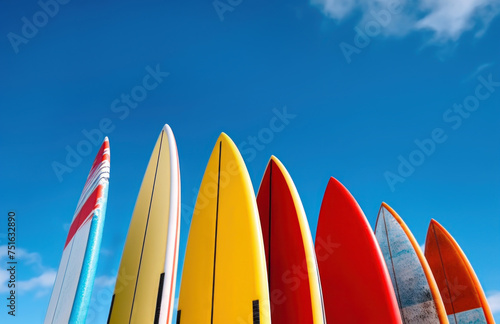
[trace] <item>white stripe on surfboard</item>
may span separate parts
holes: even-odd
[[[160,312],[159,323],[169,323],[172,321],[176,280],[178,257],[178,249],[180,230],[180,174],[177,148],[175,139],[171,128],[166,124],[163,129],[167,135],[169,148],[170,166],[170,178],[171,184],[169,214],[166,253],[164,269],[165,273],[162,295]]]
[[[104,159],[98,166],[99,172],[92,175],[92,177],[88,179],[83,190],[73,217],[73,221],[78,214],[80,210],[94,190],[98,186],[102,179],[109,179],[110,169],[110,163]]]

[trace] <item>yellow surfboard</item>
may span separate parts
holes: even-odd
[[[173,311],[178,253],[179,230],[180,180],[176,143],[172,132],[169,126],[165,125],[157,141],[149,162],[138,196],[129,229],[116,282],[109,315],[108,323],[117,324],[172,323]]]
[[[269,299],[265,255],[254,191],[244,162],[236,146],[226,134],[222,133],[217,141],[210,158],[201,184],[191,224],[186,251],[179,298],[177,324],[224,324],[229,323],[270,324]]]

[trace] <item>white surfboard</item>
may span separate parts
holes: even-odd
[[[80,198],[68,233],[44,323],[48,324],[85,323],[88,308],[94,282],[103,230],[108,192],[110,165],[109,139],[106,137],[95,159]]]

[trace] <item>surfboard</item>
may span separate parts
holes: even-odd
[[[414,236],[398,214],[390,207],[386,203],[382,203],[375,226],[375,234],[389,271],[398,302],[403,323],[407,324],[418,323],[448,323],[446,312],[437,285],[427,262]]]
[[[332,177],[327,184],[320,210],[315,241],[316,254],[323,290],[326,318],[329,323],[375,323],[398,324],[402,323],[398,305],[390,276],[380,248],[371,227],[362,210],[352,195],[339,181]]]
[[[131,323],[168,323],[172,321],[178,257],[179,234],[180,181],[178,156],[176,142],[171,128],[165,124],[157,140],[144,176],[133,213],[128,232],[116,281],[108,318],[108,323],[118,324]]]
[[[298,193],[291,177],[285,167],[276,157],[272,155],[264,173],[257,197],[257,204],[259,212],[265,250],[268,278],[268,283],[271,299],[271,318],[273,324],[308,324],[325,323],[321,288],[313,242],[307,218]]]
[[[427,234],[425,246],[425,255],[435,278],[445,306],[450,324],[479,324],[483,323],[491,324],[495,323],[485,295],[474,271],[463,251],[451,235],[446,230],[446,229],[435,220],[431,220]]]
[[[200,187],[191,222],[182,274],[177,317],[177,324],[210,323],[222,324],[227,323],[270,324],[269,298],[264,248],[255,196],[249,175],[243,160],[236,146],[226,134],[222,133],[218,139],[209,159]]]
[[[108,191],[110,168],[110,154],[108,137],[106,137],[97,154],[86,181],[70,226],[66,240],[45,319],[44,324],[75,323],[85,323],[95,277],[99,254],[105,217]]]

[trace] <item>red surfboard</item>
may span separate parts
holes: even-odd
[[[266,257],[271,305],[271,323],[276,324],[324,324],[325,322],[319,278],[311,233],[303,207],[293,181],[284,166],[276,157],[272,156],[268,164],[261,183],[257,199]]]
[[[450,323],[486,323],[491,324],[495,323],[486,298],[478,279],[473,269],[462,250],[450,234],[436,220],[431,220],[426,238],[425,251],[425,255],[435,279],[442,297],[448,318]]]
[[[328,323],[402,323],[398,305],[389,273],[379,246],[371,228],[362,210],[352,195],[339,181],[332,177],[328,183],[321,206],[316,235],[315,246],[323,292],[325,311]]]

